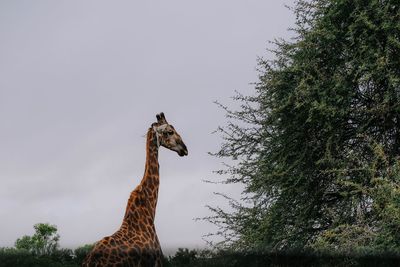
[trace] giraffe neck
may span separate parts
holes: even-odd
[[[146,151],[146,155],[145,172],[142,180],[140,185],[148,200],[153,208],[155,214],[155,209],[157,201],[158,196],[159,182],[159,172],[158,151],[159,147],[158,140],[155,133],[151,127],[147,134]]]
[[[131,194],[129,199],[122,226],[122,228],[129,227],[137,228],[140,224],[144,223],[144,215],[152,224],[154,221],[158,195],[159,181],[158,146],[156,135],[152,128],[150,128],[147,134],[146,151],[146,157],[145,172],[141,182]]]

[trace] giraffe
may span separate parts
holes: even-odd
[[[96,243],[94,247],[85,259],[82,265],[83,267],[112,266],[153,267],[162,267],[162,252],[156,232],[154,223],[159,187],[159,173],[158,152],[160,145],[176,152],[182,157],[188,155],[188,151],[180,136],[172,125],[168,124],[166,119],[164,113],[156,114],[157,122],[152,124],[147,133],[146,152],[146,161],[144,175],[140,183],[131,193],[129,198],[121,227],[113,235],[105,237]]]

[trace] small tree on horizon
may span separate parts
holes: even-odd
[[[57,232],[57,225],[51,225],[47,223],[39,223],[34,225],[35,232],[33,236],[26,235],[22,237],[17,239],[14,246],[18,249],[23,249],[28,251],[36,255],[50,255],[54,253],[58,249],[60,236]]]

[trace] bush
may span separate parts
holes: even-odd
[[[74,262],[70,254],[71,250],[62,249],[51,255],[47,255],[39,256],[35,255],[28,251],[23,249],[7,248],[0,248],[0,267],[11,267],[15,266],[22,267],[68,267],[75,267],[80,265]]]
[[[75,262],[79,263],[80,264],[82,263],[88,253],[93,249],[94,245],[95,244],[88,244],[81,246],[74,250]]]

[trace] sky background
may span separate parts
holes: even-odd
[[[0,3],[0,246],[13,246],[16,239],[26,234],[32,235],[34,223],[45,222],[57,225],[61,236],[61,246],[73,248],[88,243],[92,243],[115,232],[121,224],[129,194],[140,181],[143,175],[145,158],[145,133],[161,110],[181,135],[189,150],[189,156],[181,158],[174,152],[161,148],[159,157],[161,181],[156,219],[156,228],[163,250],[185,247],[199,248],[205,245],[202,236],[215,230],[214,225],[193,219],[210,215],[206,205],[226,207],[226,202],[212,193],[221,192],[240,197],[240,186],[209,184],[202,180],[222,180],[212,172],[222,167],[221,161],[206,154],[217,150],[222,140],[220,136],[212,133],[218,126],[226,124],[225,113],[212,102],[217,100],[232,107],[238,106],[230,98],[238,91],[244,94],[253,94],[254,86],[250,84],[257,81],[257,57],[270,58],[266,49],[273,47],[267,42],[280,37],[287,38],[292,34],[286,30],[294,24],[294,15],[284,5],[292,6],[295,0],[275,1],[270,0],[134,1],[114,1],[96,0],[85,1],[5,0]]]

